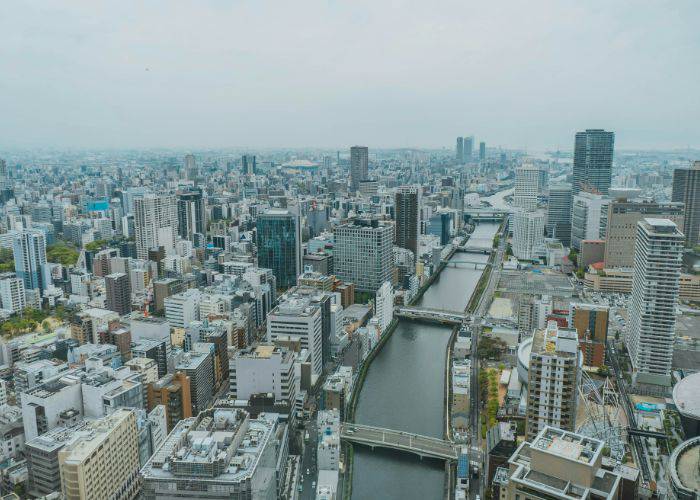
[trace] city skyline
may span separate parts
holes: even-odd
[[[692,96],[700,72],[699,43],[694,31],[699,16],[692,1],[641,6],[631,2],[584,4],[568,2],[467,6],[453,1],[430,6],[407,2],[398,4],[310,2],[292,5],[232,5],[210,2],[168,4],[168,16],[162,16],[166,4],[101,6],[79,2],[4,3],[0,8],[0,26],[7,39],[0,51],[0,69],[5,75],[0,101],[6,118],[0,126],[0,149],[41,147],[94,148],[190,147],[201,148],[236,146],[247,148],[300,146],[337,147],[351,141],[371,147],[451,147],[455,136],[471,134],[490,145],[534,150],[571,150],[573,132],[593,127],[615,130],[618,149],[656,149],[699,148],[695,121],[700,105]],[[509,36],[491,37],[494,30]],[[357,79],[358,69],[369,78]]]

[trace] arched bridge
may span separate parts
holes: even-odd
[[[457,460],[459,450],[453,443],[441,439],[400,431],[371,426],[347,423],[342,423],[340,433],[341,439],[357,444],[365,445],[373,448],[378,447],[387,448],[412,453],[424,457],[428,457],[445,460]]]
[[[395,316],[410,319],[429,321],[444,324],[460,324],[469,319],[469,316],[458,311],[429,308],[416,307],[400,306],[394,309]]]

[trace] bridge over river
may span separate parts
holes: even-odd
[[[407,432],[365,425],[345,423],[341,425],[340,435],[341,439],[373,448],[377,447],[386,448],[412,453],[421,457],[428,457],[445,460],[457,460],[459,449],[453,443],[440,439]]]

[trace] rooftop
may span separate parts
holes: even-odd
[[[686,377],[676,384],[673,389],[673,400],[680,413],[689,418],[700,419],[700,390],[697,389],[700,384],[700,372],[698,372]]]

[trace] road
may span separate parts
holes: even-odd
[[[316,469],[317,433],[317,425],[315,419],[311,419],[306,425],[306,431],[309,432],[309,441],[305,443],[302,458],[301,481],[303,489],[299,496],[300,499],[305,499],[312,500],[316,498],[316,494],[312,484],[317,481],[318,474]],[[308,468],[309,474],[306,473]]]
[[[479,326],[487,311],[487,308],[496,289],[507,242],[507,238],[503,233],[499,233],[499,244],[491,268],[491,273],[486,287],[480,298],[474,313],[474,318],[472,323],[471,384],[470,399],[471,403],[470,420],[471,418],[470,443],[472,448],[482,449],[480,417],[481,413],[479,404],[480,396],[479,378],[478,345]],[[471,479],[469,496],[472,500],[478,496],[484,499],[484,481],[486,476],[482,457],[476,457],[481,464],[479,477]]]

